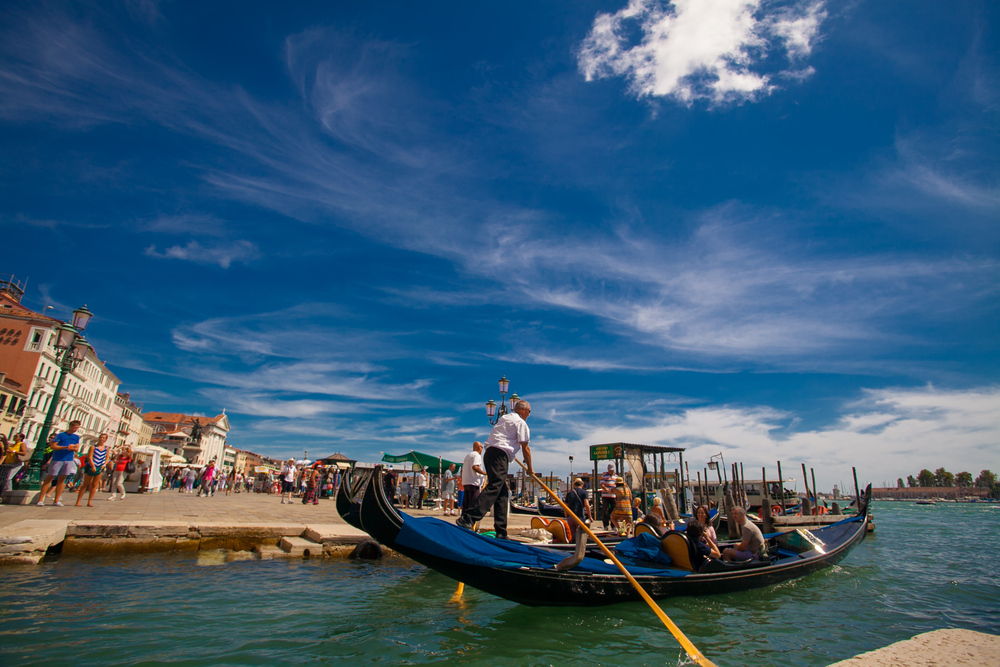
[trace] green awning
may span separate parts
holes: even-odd
[[[451,461],[434,456],[418,452],[412,451],[404,455],[396,456],[385,454],[383,456],[382,461],[389,463],[412,463],[418,465],[426,470],[431,475],[443,474],[443,469],[447,469],[450,465],[454,463],[457,469],[461,467],[461,463]],[[439,468],[439,460],[442,467],[443,468]]]

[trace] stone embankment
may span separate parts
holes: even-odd
[[[955,666],[1000,667],[1000,636],[959,629],[942,629],[918,635],[910,639],[836,663],[829,667],[950,667]]]
[[[64,556],[121,553],[141,553],[222,549],[253,552],[262,558],[289,557],[347,557],[356,545],[368,539],[366,534],[348,525],[336,514],[333,501],[324,500],[318,505],[282,504],[276,496],[249,494],[197,498],[192,495],[162,492],[154,494],[130,495],[124,501],[106,502],[107,494],[101,494],[94,507],[18,506],[0,505],[0,564],[36,564],[48,553],[58,549]]]

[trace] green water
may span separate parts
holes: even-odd
[[[340,561],[225,561],[221,552],[111,558],[61,558],[43,565],[0,568],[0,665],[90,664],[273,665],[292,663],[433,664],[446,661],[488,665],[672,665],[678,662],[678,645],[644,604],[591,608],[526,608],[467,588],[461,605],[450,602],[455,586],[453,581],[406,560],[360,563]],[[875,508],[878,531],[839,565],[823,572],[769,589],[736,594],[663,601],[663,609],[717,665],[824,665],[933,629],[956,627],[1000,634],[1000,596],[994,543],[1000,534],[1000,507],[977,504],[918,506],[906,503],[878,503]]]

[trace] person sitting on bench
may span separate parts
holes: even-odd
[[[696,520],[692,520],[687,525],[685,531],[689,541],[694,547],[697,557],[696,562],[692,564],[696,572],[711,558],[720,558],[720,553],[717,547],[708,537],[704,525],[700,522]]]
[[[746,512],[743,508],[735,507],[732,512],[732,518],[741,531],[741,542],[734,548],[726,548],[722,553],[723,560],[727,562],[734,561],[759,560],[764,540],[760,529],[747,519]]]

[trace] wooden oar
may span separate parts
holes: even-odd
[[[450,601],[453,602],[459,602],[464,592],[464,582],[459,582],[455,591]],[[473,532],[476,532],[479,524],[479,522],[474,523],[472,528]],[[484,479],[482,484],[480,490],[484,489],[487,481],[488,480]]]
[[[708,658],[703,655],[683,633],[680,629],[663,611],[614,555],[597,537],[584,522],[571,511],[566,504],[519,460],[515,458],[515,462],[540,484],[551,497],[555,498],[566,514],[575,521],[614,563],[677,640],[688,655],[691,660],[704,667],[716,667]]]

